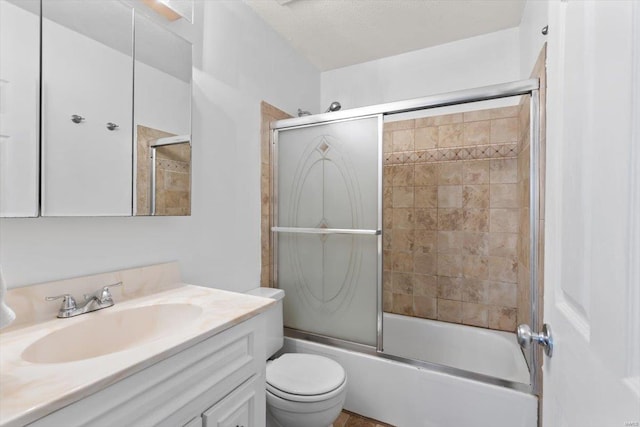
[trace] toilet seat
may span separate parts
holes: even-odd
[[[287,353],[274,360],[267,363],[266,378],[267,391],[285,400],[297,402],[316,402],[331,399],[343,392],[346,381],[346,374],[341,365],[327,357],[309,354],[293,353]]]

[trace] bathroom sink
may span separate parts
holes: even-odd
[[[43,364],[72,362],[101,356],[129,349],[156,339],[162,338],[187,326],[201,315],[202,308],[189,304],[162,304],[160,305],[146,306],[110,312],[106,310],[84,315],[81,321],[48,334],[27,347],[22,354],[22,359],[29,362]]]

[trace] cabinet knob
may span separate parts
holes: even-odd
[[[79,115],[75,114],[74,113],[71,117],[71,121],[77,124],[78,124],[84,121],[85,119],[85,118]]]
[[[113,131],[120,127],[116,124],[111,122],[108,122],[106,125],[107,129],[111,131]]]

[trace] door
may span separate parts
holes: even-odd
[[[545,264],[544,321],[552,326],[555,342],[554,356],[543,360],[543,426],[640,426],[640,173],[640,2],[622,1],[551,1],[549,18],[547,185]]]

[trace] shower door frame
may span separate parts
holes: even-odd
[[[279,131],[374,117],[378,116],[378,230],[382,231],[383,155],[382,150],[384,116],[389,115],[524,95],[530,95],[530,149],[529,188],[530,276],[530,323],[535,330],[539,322],[538,267],[540,177],[539,173],[540,135],[540,104],[539,95],[540,83],[538,78],[523,80],[488,86],[445,93],[424,97],[314,115],[275,121],[270,124],[271,136],[271,251],[272,255],[271,270],[273,286],[277,287],[277,254],[278,150],[278,135]],[[384,353],[383,348],[382,233],[378,233],[377,297],[377,346],[371,346],[290,328],[285,328],[285,336],[303,339],[363,353],[469,379],[500,386],[537,395],[541,392],[538,382],[538,350],[530,347],[530,384],[523,384],[449,366]]]

